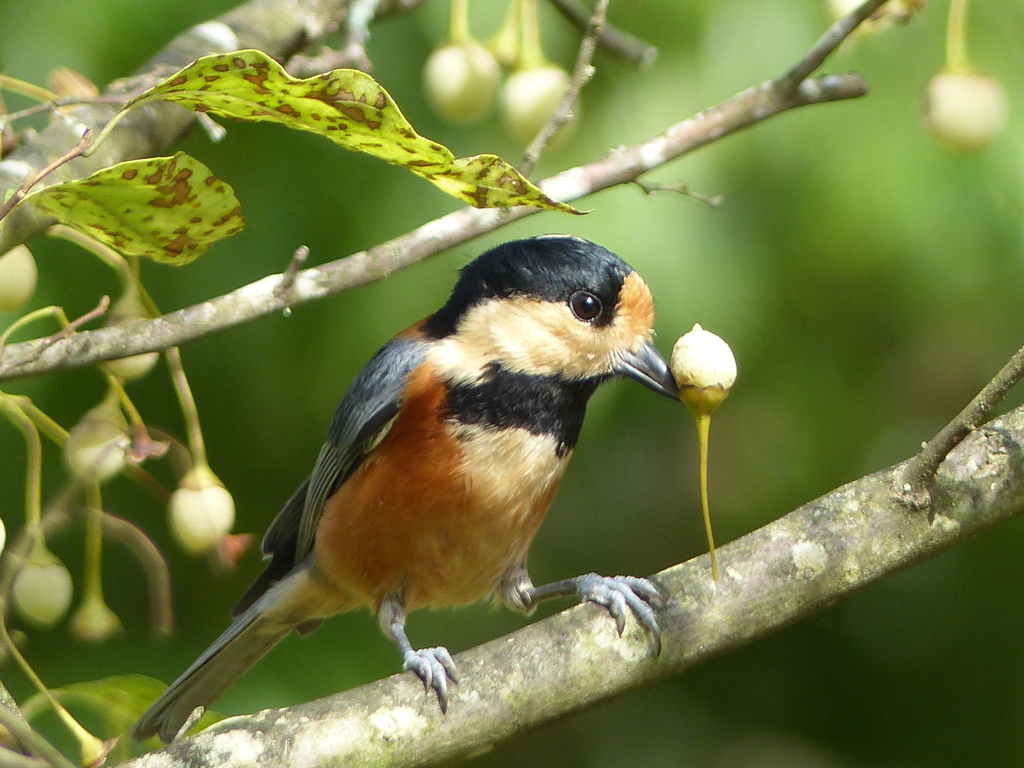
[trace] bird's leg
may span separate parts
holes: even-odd
[[[663,599],[652,583],[646,579],[629,576],[606,577],[591,573],[537,587],[533,586],[525,566],[521,565],[505,574],[499,588],[502,600],[513,609],[529,611],[539,602],[549,598],[575,595],[582,602],[592,602],[605,607],[613,617],[620,635],[624,630],[627,615],[631,609],[638,620],[650,633],[655,642],[655,655],[661,654],[661,634],[656,620],[655,609],[663,604]]]
[[[437,647],[414,650],[405,632],[406,617],[401,599],[398,595],[390,597],[383,602],[378,613],[378,618],[382,631],[396,643],[402,653],[404,668],[414,673],[423,683],[426,691],[433,690],[436,695],[442,712],[446,713],[448,704],[447,697],[447,683],[449,678],[452,682],[457,682],[456,666],[446,647]]]

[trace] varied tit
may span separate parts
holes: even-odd
[[[293,628],[306,634],[335,612],[367,606],[377,613],[382,631],[400,647],[405,668],[415,673],[447,709],[447,679],[455,680],[455,667],[446,648],[413,649],[404,629],[408,610],[463,604],[491,595],[514,609],[529,610],[539,599],[570,595],[608,607],[621,631],[630,610],[659,643],[654,610],[660,596],[647,579],[585,575],[537,588],[526,571],[527,550],[553,498],[579,434],[588,400],[602,382],[622,374],[675,401],[680,397],[668,365],[651,343],[654,312],[651,293],[641,277],[616,255],[590,241],[568,236],[544,236],[502,244],[464,267],[450,297],[441,309],[388,342],[354,379],[335,414],[313,470],[272,523],[262,544],[270,563],[236,605],[234,622],[145,712],[131,731],[136,740],[158,734],[166,743],[177,736],[197,708],[208,705]]]

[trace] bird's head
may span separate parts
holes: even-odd
[[[448,378],[469,383],[482,377],[496,365],[510,371],[575,380],[601,380],[622,374],[671,399],[679,399],[678,389],[668,365],[652,344],[654,312],[652,294],[640,276],[617,255],[585,239],[561,235],[550,235],[504,243],[477,258],[463,269],[447,303],[424,323],[422,331],[439,342],[436,362]]]

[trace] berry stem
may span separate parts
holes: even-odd
[[[102,601],[102,580],[101,573],[103,530],[102,525],[102,500],[100,487],[98,483],[91,483],[86,490],[88,506],[86,528],[84,575],[84,592],[83,601],[93,598]]]
[[[62,447],[68,438],[68,432],[48,415],[37,407],[27,396],[19,395],[9,397],[17,404],[36,427],[44,435],[57,445]]]
[[[41,442],[38,430],[33,422],[25,413],[13,397],[0,392],[0,408],[11,422],[22,434],[26,442],[27,464],[25,493],[26,527],[31,531],[39,528],[41,516],[41,467],[42,455]]]
[[[966,39],[966,27],[968,4],[968,0],[951,0],[950,5],[947,28],[946,53],[946,70],[954,72],[970,70],[970,66],[967,54]]]
[[[57,94],[49,90],[25,81],[20,80],[6,75],[0,75],[0,90],[7,90],[40,102],[47,102],[57,100],[58,98]]]
[[[717,561],[710,514],[707,476],[709,445],[709,440],[711,417],[710,413],[695,414],[698,435],[699,453],[699,481],[703,516],[706,534],[708,542],[712,576],[714,581],[718,581],[718,574]]]
[[[189,446],[194,466],[208,466],[207,456],[197,408],[191,389],[184,371],[179,349],[178,347],[169,347],[164,354],[171,374],[172,381],[186,425]]]
[[[510,67],[516,67],[520,58],[520,31],[523,0],[511,0],[500,28],[488,44],[491,51],[501,64]]]
[[[46,232],[48,236],[66,240],[80,246],[94,255],[118,274],[123,288],[127,289],[132,278],[132,271],[126,258],[116,251],[91,237],[70,227],[61,224],[57,224],[50,227]],[[135,279],[138,280],[136,268],[135,273]]]
[[[521,42],[519,66],[519,71],[541,68],[547,63],[543,51],[541,42],[537,0],[523,0],[521,14]]]
[[[461,45],[472,40],[469,26],[468,7],[468,0],[451,0],[449,18],[448,43],[451,45]]]
[[[120,379],[116,376],[105,366],[101,364],[100,368],[108,382],[109,391],[107,396],[119,404],[126,416],[133,432],[133,437],[137,439],[144,437],[148,439],[148,435],[143,418],[124,388]]]

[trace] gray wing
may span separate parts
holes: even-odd
[[[410,373],[425,360],[425,343],[418,339],[399,338],[391,341],[378,351],[351,383],[332,420],[325,440],[311,474],[293,494],[268,529],[262,544],[263,553],[273,559],[235,606],[234,615],[240,614],[274,583],[282,578],[312,550],[316,531],[326,499],[353,473],[370,451],[377,446],[390,429],[402,406],[402,398]]]

